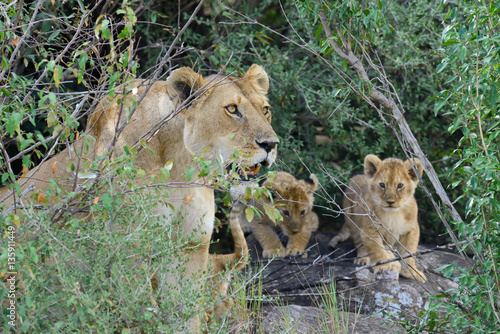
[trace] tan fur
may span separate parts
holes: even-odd
[[[343,206],[346,221],[339,233],[330,242],[330,246],[334,247],[351,236],[358,250],[358,258],[355,263],[364,265],[394,258],[391,248],[396,242],[398,246],[398,251],[401,256],[416,252],[419,241],[420,232],[417,218],[418,208],[417,203],[414,197],[414,192],[419,180],[412,167],[412,163],[421,176],[424,169],[418,159],[414,159],[410,162],[392,158],[382,161],[374,155],[367,155],[364,162],[365,175],[357,175],[352,178],[344,197]],[[426,278],[424,274],[416,268],[414,257],[408,257],[403,266],[397,261],[379,265],[374,268],[375,273],[385,271],[397,270],[404,277],[416,279],[421,282],[425,282]]]
[[[164,119],[174,116],[174,111],[180,112],[157,131],[147,144],[154,154],[147,149],[140,150],[135,163],[149,174],[154,174],[170,160],[174,161],[170,180],[180,182],[186,181],[185,171],[190,167],[199,168],[193,161],[194,155],[202,156],[207,160],[219,160],[222,165],[230,161],[235,150],[239,150],[239,158],[236,162],[243,167],[262,165],[269,167],[275,161],[278,139],[270,124],[271,116],[266,96],[269,86],[268,76],[260,66],[252,65],[243,78],[214,75],[203,77],[187,67],[176,70],[164,81],[158,81],[153,84],[124,129],[117,139],[111,158],[118,156],[123,153],[123,146],[133,146],[142,135]],[[46,191],[49,179],[55,179],[69,192],[73,187],[73,173],[66,172],[66,165],[70,159],[77,165],[79,158],[92,160],[106,152],[115,135],[115,125],[127,120],[127,114],[145,90],[147,82],[137,81],[126,86],[128,92],[126,100],[120,93],[111,100],[102,101],[88,122],[87,133],[96,139],[89,153],[82,155],[67,149],[49,160],[38,169],[27,174],[23,180],[29,181],[22,187],[24,191],[32,181],[36,191]],[[175,209],[160,203],[156,214],[167,216],[165,224],[170,224],[178,218],[185,217],[180,228],[185,235],[190,235],[198,246],[191,253],[186,269],[189,276],[206,270],[209,256],[208,251],[214,220],[214,190],[208,187],[169,188],[169,200]],[[0,205],[5,199],[8,207],[13,203],[10,191],[4,188],[0,190]],[[168,296],[167,286],[168,278],[158,278],[158,287],[163,295]],[[208,180],[195,178],[199,173],[195,171],[191,181],[207,184]],[[237,113],[228,112],[228,106],[236,107]],[[55,174],[51,173],[55,161],[58,167]],[[182,102],[191,102],[180,108]],[[74,145],[80,148],[81,140]],[[123,99],[122,104],[117,104],[119,99]],[[28,204],[30,200],[24,200],[23,204]],[[78,180],[77,185],[86,181]],[[117,91],[125,88],[118,86]]]
[[[235,252],[231,254],[217,255],[210,255],[211,271],[213,275],[208,282],[212,286],[216,286],[213,291],[213,295],[217,302],[214,308],[206,311],[211,319],[214,315],[220,320],[230,308],[232,304],[232,299],[227,297],[227,291],[229,286],[231,275],[235,271],[245,268],[247,264],[249,255],[247,242],[240,224],[240,216],[243,203],[237,202],[230,211],[229,223],[234,243]]]
[[[314,192],[317,188],[319,182],[313,173],[307,180],[298,180],[293,176],[284,172],[277,172],[273,180],[267,180],[263,185],[271,190],[275,207],[279,210],[283,219],[276,224],[265,214],[261,204],[255,201],[251,203],[258,208],[262,213],[260,217],[255,216],[251,222],[247,221],[244,214],[241,218],[242,222],[242,227],[247,230],[251,229],[263,249],[263,257],[269,258],[274,255],[279,256],[292,256],[300,254],[304,252],[310,239],[312,232],[317,230],[319,222],[318,217],[312,210],[314,199]],[[277,233],[278,230],[282,230],[289,238],[289,240],[286,248],[284,248]],[[307,258],[307,253],[302,256]],[[267,204],[272,204],[268,200]]]

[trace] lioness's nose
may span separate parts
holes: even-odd
[[[268,153],[279,143],[276,141],[261,141],[263,142],[256,141],[256,143]]]

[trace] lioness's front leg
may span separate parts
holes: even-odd
[[[415,253],[417,251],[419,238],[419,229],[417,225],[417,228],[410,231],[400,236],[398,247],[401,257],[411,253]],[[406,264],[403,264],[400,272],[401,276],[408,278],[415,279],[422,283],[426,282],[426,277],[421,271],[417,269],[414,256],[404,259]]]
[[[271,258],[275,255],[282,258],[285,254],[285,250],[278,236],[272,227],[265,224],[256,224],[252,230],[256,238],[262,247],[263,251],[262,256],[265,258]]]

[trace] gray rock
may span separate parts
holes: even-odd
[[[398,321],[417,316],[430,295],[458,287],[456,283],[433,270],[449,263],[465,265],[460,256],[452,252],[435,250],[417,258],[417,265],[425,271],[428,281],[422,284],[415,280],[399,277],[398,272],[387,272],[374,274],[372,269],[360,269],[353,262],[356,255],[353,243],[348,242],[340,243],[336,249],[327,248],[332,234],[316,232],[311,239],[308,252],[308,258],[293,257],[285,258],[276,258],[271,261],[260,259],[262,250],[251,234],[247,239],[251,255],[251,263],[247,270],[253,276],[261,269],[261,281],[264,295],[279,298],[280,304],[289,306],[265,305],[262,323],[266,325],[264,333],[278,333],[292,323],[294,330],[289,333],[336,333],[331,329],[337,325],[328,315],[326,304],[335,305],[345,319],[349,319],[349,333],[388,333],[401,331],[401,327],[395,325]],[[392,329],[382,325],[383,321],[392,323]],[[425,250],[425,246],[418,249]]]
[[[293,305],[287,306],[269,306],[264,309],[260,330],[264,333],[343,333],[367,334],[380,333],[398,333],[403,329],[395,323],[387,324],[382,324],[380,319],[361,315],[360,313],[340,312],[334,314],[330,313],[324,308],[312,307]]]

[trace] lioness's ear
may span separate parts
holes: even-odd
[[[318,180],[315,174],[311,174],[309,177],[303,180],[307,188],[313,192],[317,189],[318,185]]]
[[[365,157],[364,164],[364,172],[369,178],[373,178],[373,177],[377,171],[382,161],[376,156],[374,155],[368,155]]]
[[[414,182],[418,182],[419,181],[418,177],[415,172],[409,160],[406,160],[404,163],[404,167],[408,172],[411,178]],[[423,174],[423,167],[419,159],[413,158],[412,161],[413,165],[415,166],[418,171],[419,175],[422,176]]]
[[[173,89],[178,98],[182,101],[186,100],[191,94],[195,94],[201,87],[205,85],[205,81],[203,77],[192,69],[188,67],[183,67],[176,70],[167,78],[167,83],[169,87]]]
[[[254,64],[248,69],[248,70],[245,75],[245,77],[251,77],[250,80],[253,80],[253,85],[256,90],[261,94],[262,94],[266,95],[269,89],[269,79],[266,72],[264,70],[261,66]]]

